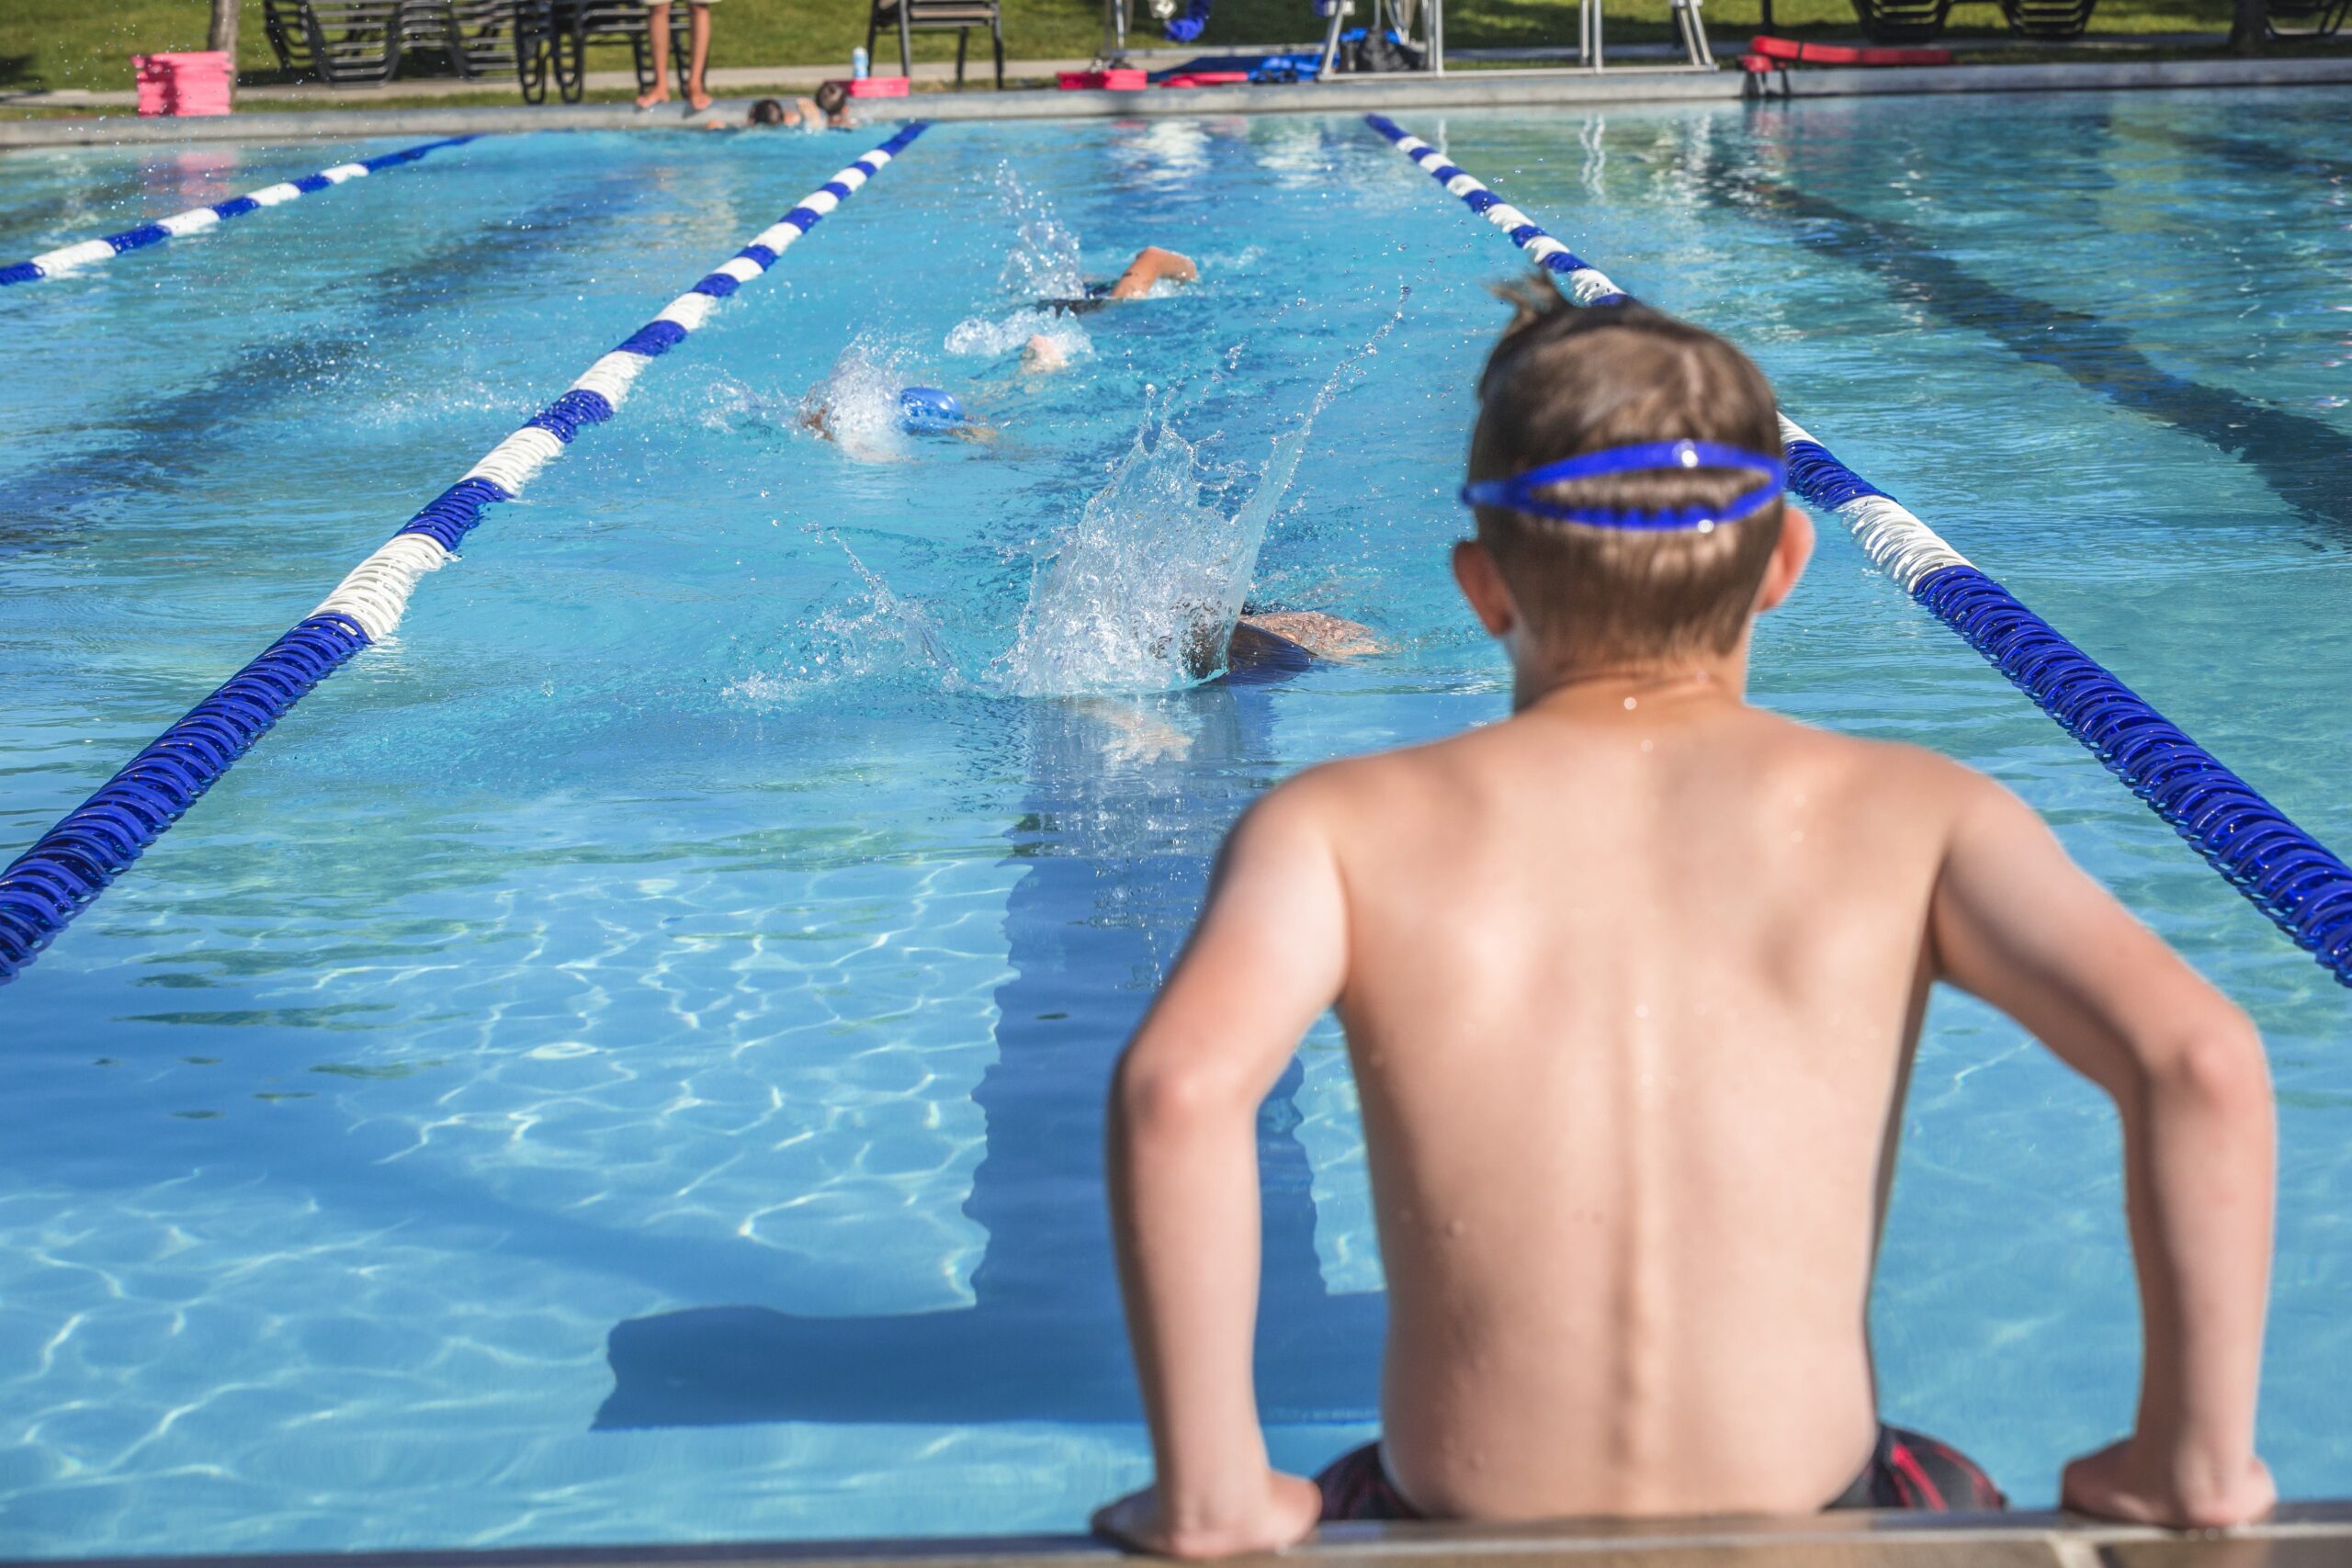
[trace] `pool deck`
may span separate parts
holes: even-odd
[[[1602,73],[1576,70],[1485,71],[1347,79],[1328,83],[1133,92],[1030,90],[924,93],[904,100],[877,100],[868,109],[874,124],[916,117],[936,121],[1222,116],[1265,112],[1355,114],[1370,110],[1400,111],[1736,101],[1744,97],[1797,98],[2092,90],[2154,90],[2352,84],[2352,52],[2204,60],[2088,59],[2061,62],[1846,69],[1808,66],[1756,79],[1733,67],[1709,73],[1682,68],[1617,68]],[[0,120],[0,148],[231,141],[283,141],[369,136],[481,134],[570,130],[651,131],[697,130],[709,118],[741,124],[747,100],[724,98],[703,115],[689,118],[673,109],[639,114],[625,104],[304,110],[182,118],[119,117]]]
[[[2286,1505],[2266,1524],[2226,1534],[2184,1535],[2048,1514],[1943,1517],[1893,1513],[1832,1515],[1777,1520],[1665,1520],[1535,1527],[1426,1525],[1333,1527],[1312,1542],[1278,1556],[1233,1561],[1322,1568],[2338,1568],[2352,1561],[2352,1501]],[[280,1568],[311,1562],[341,1568],[1105,1568],[1129,1561],[1080,1536],[918,1540],[819,1541],[126,1559],[74,1559],[75,1568]]]

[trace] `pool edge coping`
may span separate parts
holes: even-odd
[[[907,117],[942,122],[1167,118],[1270,113],[1358,114],[1367,110],[1464,109],[1889,96],[2352,85],[2352,54],[2310,57],[2266,56],[2245,60],[2103,61],[1874,68],[1803,68],[1756,78],[1736,69],[1706,73],[1679,67],[1627,69],[1602,73],[1568,70],[1475,72],[1442,77],[1393,77],[1326,83],[1131,92],[1035,90],[926,94],[906,99]],[[594,130],[663,131],[703,130],[706,117],[640,114],[626,105],[521,106],[314,110],[183,118],[97,117],[0,121],[0,150],[57,146],[221,141],[283,142],[387,135]],[[714,111],[734,118],[745,100],[721,100]]]
[[[1336,1525],[1284,1553],[1231,1560],[1238,1562],[1512,1559],[1656,1561],[1686,1568],[1694,1554],[1788,1562],[1790,1551],[1826,1552],[1881,1568],[1931,1563],[1949,1568],[1965,1553],[2010,1547],[2002,1562],[2034,1557],[2058,1568],[2111,1561],[2106,1549],[2145,1549],[2165,1564],[2240,1563],[2248,1543],[2333,1543],[2352,1548],[2352,1499],[2282,1505],[2272,1519],[2234,1531],[2186,1534],[2052,1512],[1964,1515],[1862,1511],[1781,1518],[1679,1518],[1518,1526],[1438,1524]],[[281,1568],[312,1562],[353,1568],[736,1568],[765,1563],[879,1568],[883,1564],[979,1565],[1107,1563],[1126,1560],[1092,1538],[1074,1534],[989,1537],[677,1542],[658,1544],[264,1552],[197,1556],[0,1559],[0,1568]]]

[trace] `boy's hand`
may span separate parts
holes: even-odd
[[[1163,1517],[1157,1485],[1144,1488],[1099,1509],[1091,1523],[1094,1532],[1129,1550],[1186,1559],[1207,1559],[1275,1551],[1298,1543],[1314,1530],[1321,1511],[1320,1493],[1313,1482],[1268,1469],[1262,1496],[1229,1517],[1192,1522],[1176,1530]]]
[[[2277,1502],[2274,1482],[2260,1458],[2249,1455],[2227,1474],[2198,1473],[2189,1466],[2171,1460],[2157,1444],[2133,1437],[2074,1461],[2064,1468],[2061,1505],[2071,1510],[2107,1518],[2179,1529],[2222,1529],[2247,1523],[2267,1515]]]

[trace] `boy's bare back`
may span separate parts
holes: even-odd
[[[1340,893],[1348,957],[1340,1004],[1363,1102],[1392,1307],[1385,1388],[1385,1455],[1396,1485],[1424,1512],[1480,1517],[1818,1508],[1861,1470],[1878,1429],[1863,1322],[1886,1156],[1925,987],[1928,910],[1951,817],[1972,792],[1958,770],[1924,753],[1829,737],[1749,709],[1714,682],[1608,680],[1555,693],[1512,719],[1443,743],[1331,766],[1264,805],[1272,830],[1323,838]]]

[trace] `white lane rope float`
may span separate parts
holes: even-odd
[[[413,163],[436,151],[467,143],[477,138],[468,134],[424,143],[368,160],[340,164],[298,179],[274,184],[216,204],[196,208],[108,236],[75,243],[0,268],[0,288],[62,276],[132,250],[207,230],[255,210],[280,205],[312,192],[335,186],[385,169]]]
[[[0,873],[0,985],[14,977],[310,690],[363,649],[387,637],[398,624],[421,577],[456,559],[457,547],[492,504],[514,499],[537,471],[562,453],[582,426],[608,421],[643,369],[702,325],[718,303],[773,265],[783,253],[901,152],[927,126],[917,120],[843,169],[583,373],[570,388],[493,449],[344,579],[314,610],[158,738]]]
[[[2281,930],[2342,983],[2352,987],[2352,870],[2172,723],[1970,562],[1914,513],[1846,467],[1809,433],[1782,416],[1791,489],[1810,504],[1838,516],[1873,564],[1967,642],[2087,749]],[[1629,303],[1631,297],[1499,195],[1385,117],[1373,113],[1365,122],[1453,195],[1503,231],[1540,265],[1563,276],[1569,297],[1581,306],[1606,307]]]

